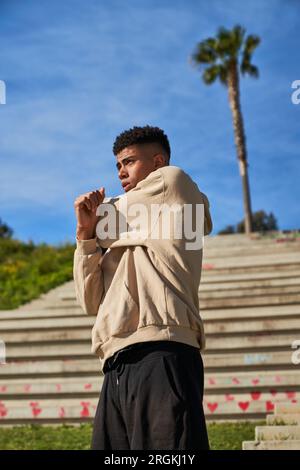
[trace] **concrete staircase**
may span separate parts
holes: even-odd
[[[300,408],[299,404],[281,403],[275,405],[275,413],[271,415],[267,415],[266,426],[257,426],[255,430],[255,441],[247,441],[243,442],[243,450],[300,450]]]
[[[300,237],[297,233],[286,235],[280,232],[264,236],[255,235],[250,239],[242,235],[230,235],[207,237],[205,241],[202,277],[199,294],[201,310],[207,337],[207,349],[203,357],[206,369],[204,406],[207,420],[237,420],[264,419],[279,403],[300,403],[300,366],[292,363],[292,342],[300,339]],[[84,422],[93,420],[103,379],[98,358],[91,354],[91,330],[95,318],[86,316],[76,302],[72,280],[16,310],[0,312],[0,338],[6,342],[7,363],[0,366],[0,425],[11,425],[36,422],[41,423]]]

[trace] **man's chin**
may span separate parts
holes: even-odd
[[[128,184],[123,188],[125,192],[127,192],[131,190],[131,188],[132,190],[134,186],[129,183],[130,184]]]

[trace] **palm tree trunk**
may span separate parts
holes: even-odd
[[[245,233],[249,235],[252,231],[252,216],[250,191],[247,166],[248,167],[245,135],[243,121],[240,104],[239,85],[239,79],[236,61],[229,65],[229,70],[227,78],[228,94],[230,107],[232,112],[234,133],[240,172],[242,180],[243,196],[245,220]]]

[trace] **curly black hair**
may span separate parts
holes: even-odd
[[[125,148],[131,145],[149,143],[156,143],[160,144],[166,153],[169,161],[171,152],[169,141],[167,136],[162,129],[158,127],[153,127],[148,125],[141,127],[135,126],[132,128],[123,132],[117,136],[113,145],[113,152],[115,156]]]

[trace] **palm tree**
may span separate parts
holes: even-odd
[[[228,88],[228,92],[229,102],[232,113],[235,141],[240,172],[242,180],[245,220],[245,233],[250,234],[252,230],[252,215],[248,173],[247,166],[248,168],[245,134],[240,102],[239,77],[239,72],[243,75],[248,74],[253,77],[257,78],[259,74],[257,67],[251,63],[252,54],[260,42],[260,37],[253,35],[248,35],[245,39],[245,29],[237,24],[232,30],[228,30],[223,27],[220,27],[215,38],[208,38],[197,44],[196,50],[192,57],[192,63],[204,70],[202,76],[204,83],[210,85],[218,78],[222,84]]]

